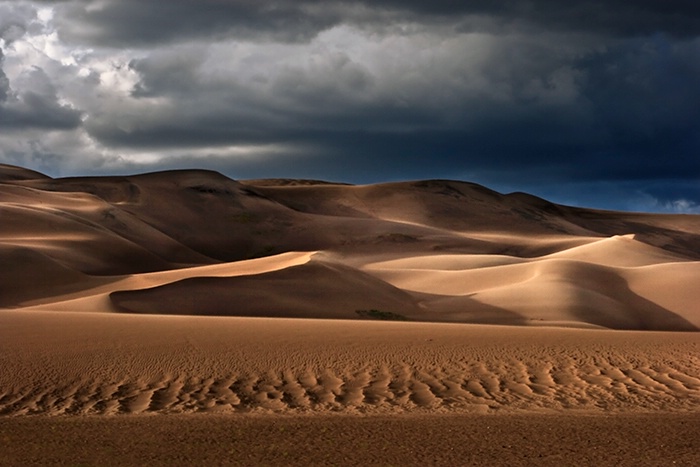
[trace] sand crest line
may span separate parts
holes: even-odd
[[[212,265],[198,266],[158,272],[139,274],[107,281],[107,284],[64,296],[53,297],[46,303],[34,304],[30,302],[24,305],[25,310],[80,311],[116,311],[109,299],[109,294],[116,290],[123,291],[152,288],[186,279],[202,277],[233,277],[266,273],[304,264],[311,260],[318,252],[310,252],[288,252],[273,256]]]

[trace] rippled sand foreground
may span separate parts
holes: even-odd
[[[564,465],[697,465],[700,460],[700,338],[697,333],[643,332],[386,322],[159,316],[77,313],[0,312],[0,414],[0,465]]]
[[[652,411],[697,412],[700,405],[700,335],[696,333],[630,332],[550,328],[525,328],[426,323],[122,315],[80,313],[15,312],[0,312],[1,356],[4,370],[0,376],[0,413],[5,415],[46,414],[180,413],[185,412],[365,413],[428,412],[470,413],[567,410],[645,412]]]

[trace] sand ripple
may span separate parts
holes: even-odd
[[[556,362],[529,363],[518,361],[502,364],[465,363],[417,370],[406,365],[367,367],[357,372],[346,373],[331,369],[316,371],[289,369],[264,373],[233,374],[218,378],[182,374],[165,376],[155,379],[127,379],[105,380],[87,378],[45,388],[17,387],[6,391],[0,399],[0,415],[59,414],[183,413],[208,411],[231,412],[269,411],[274,412],[347,412],[378,413],[420,410],[472,411],[565,409],[623,410],[632,407],[644,410],[685,411],[700,404],[700,378],[671,365],[654,367],[630,365],[622,368],[607,359],[593,365],[576,366],[575,362]]]
[[[185,318],[91,314],[0,313],[3,328],[2,363],[9,370],[0,376],[0,415],[50,414],[117,414],[218,412],[329,413],[461,412],[586,410],[591,411],[696,411],[700,404],[700,337],[695,333],[645,333],[409,323],[392,323],[234,318]],[[51,330],[70,317],[76,321],[61,334]]]

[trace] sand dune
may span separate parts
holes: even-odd
[[[510,313],[497,320],[498,312],[494,310],[492,323],[537,325],[545,323],[572,326],[585,324],[614,329],[698,330],[700,308],[691,290],[700,273],[698,262],[688,261],[630,239],[610,238],[534,259],[491,255],[430,255],[377,262],[365,266],[369,272],[404,290],[425,294],[422,305],[448,316],[451,321],[484,322],[483,309],[479,310],[475,301]],[[470,308],[478,309],[473,318],[469,314]],[[669,262],[659,264],[660,258]]]
[[[365,309],[398,310],[410,316],[418,310],[415,300],[407,293],[360,271],[346,266],[316,260],[309,263],[263,274],[225,278],[190,278],[156,288],[136,291],[119,291],[111,294],[110,298],[119,311],[135,313],[183,314],[191,315],[264,316],[326,318],[358,318],[356,311]]]
[[[471,183],[437,180],[358,186],[299,180],[234,181],[212,171],[185,170],[123,177],[53,179],[29,170],[0,164],[0,443],[0,465],[388,465],[567,465],[664,465],[698,465],[700,386],[700,216],[619,213],[560,206],[523,193],[501,194]]]
[[[643,268],[627,270],[621,274],[628,284],[629,290],[664,309],[671,311],[683,317],[700,329],[700,320],[698,314],[698,303],[693,294],[688,292],[696,287],[700,273],[700,264],[694,263],[674,263],[653,265]]]
[[[544,258],[559,258],[582,261],[602,265],[616,267],[637,267],[663,263],[688,261],[687,258],[635,240],[633,234],[621,236],[614,236],[551,254]]]
[[[290,252],[273,256],[241,261],[185,268],[149,273],[137,274],[126,276],[109,276],[93,279],[94,287],[86,288],[87,282],[81,280],[82,287],[79,291],[60,295],[54,295],[49,298],[37,298],[27,302],[23,308],[29,310],[81,311],[94,312],[116,311],[109,296],[115,289],[123,292],[148,288],[153,288],[194,278],[209,278],[232,277],[263,274],[304,264],[310,260],[315,252]]]
[[[700,216],[652,215],[604,212],[559,206],[526,194],[503,195],[471,183],[435,180],[362,186],[288,180],[233,181],[215,172],[189,170],[120,177],[54,179],[15,167],[2,166],[0,172],[0,255],[9,266],[2,275],[0,306],[26,309],[173,314],[338,318],[393,317],[425,321],[689,331],[700,327],[700,298],[695,283],[700,255]],[[374,315],[358,314],[358,310],[379,310]]]

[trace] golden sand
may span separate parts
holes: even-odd
[[[700,444],[700,217],[617,213],[563,207],[524,194],[502,195],[466,182],[431,181],[355,186],[288,180],[238,182],[208,171],[180,171],[128,177],[53,179],[22,169],[0,165],[0,423],[0,465],[699,465]]]

